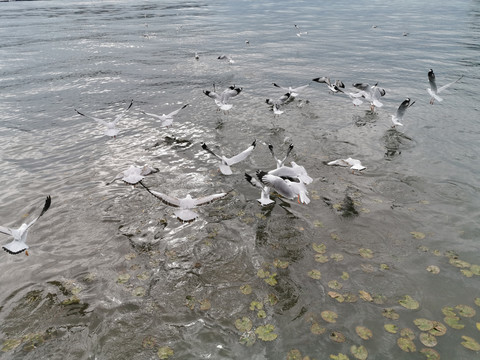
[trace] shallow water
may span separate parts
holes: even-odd
[[[30,256],[2,254],[0,307],[2,359],[156,359],[166,346],[174,352],[170,359],[284,359],[296,349],[313,360],[346,353],[352,360],[351,346],[364,346],[370,359],[424,359],[416,318],[446,322],[442,309],[463,304],[480,311],[475,299],[480,297],[478,245],[480,207],[477,153],[480,111],[478,103],[480,15],[479,1],[386,3],[379,1],[335,2],[312,6],[311,2],[123,1],[21,1],[0,3],[0,150],[2,155],[0,224],[14,227],[38,214],[47,194],[52,195],[52,207],[29,232]],[[308,186],[311,204],[305,205],[275,197],[275,206],[261,209],[256,201],[260,192],[245,181],[243,173],[275,166],[266,144],[271,142],[280,155],[293,143],[292,160],[304,166],[315,181]],[[271,85],[300,86],[321,75],[342,80],[347,86],[356,82],[377,82],[386,89],[383,107],[370,112],[366,104],[355,108],[345,96],[330,94],[323,84],[313,83],[275,119],[264,101],[283,93]],[[149,188],[179,196],[231,191],[227,198],[198,209],[199,219],[186,225],[174,218],[173,210],[137,186],[105,183],[131,164],[157,166],[161,171],[144,179]],[[472,359],[479,354],[462,346],[463,335],[480,341],[477,325],[480,315],[468,317],[457,308],[461,330],[449,326],[434,348],[443,359]],[[203,141],[216,151],[228,155],[244,150],[256,138],[258,146],[247,160],[233,167],[234,176],[221,176],[214,158],[200,148]],[[234,84],[244,88],[228,115],[217,111],[214,103],[201,92],[215,83],[218,89]],[[110,140],[95,122],[77,115],[73,109],[103,118],[113,118],[133,100],[133,107],[119,124],[120,135]],[[434,68],[439,87],[464,75],[463,79],[442,93],[443,102],[429,105],[427,69]],[[139,111],[169,113],[187,102],[191,105],[179,113],[171,127],[165,130]],[[349,156],[360,159],[368,167],[360,174],[325,165],[326,161]],[[406,112],[404,129],[391,130],[390,116],[407,96],[417,102]],[[415,352],[405,352],[396,344],[404,327],[414,330]],[[263,341],[257,333],[266,325],[274,325],[275,340]],[[249,317],[253,328],[245,334],[235,326],[236,319]],[[419,303],[418,309],[407,309],[398,302],[407,294]],[[358,325],[371,329],[372,337],[365,341],[354,331]],[[328,323],[321,314],[328,309],[339,315],[335,323]],[[330,338],[333,332],[343,333],[346,341],[338,343]],[[216,58],[223,53],[233,56],[233,65]],[[396,335],[385,331],[385,323],[398,326]],[[398,319],[387,318],[385,309],[393,309]],[[428,265],[437,265],[441,273],[426,271]],[[294,24],[307,33],[297,37]],[[325,244],[323,255],[313,244]]]

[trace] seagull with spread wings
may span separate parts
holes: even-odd
[[[231,166],[244,160],[249,156],[254,149],[256,145],[256,140],[254,140],[252,144],[245,150],[238,154],[232,157],[228,158],[222,155],[222,156],[218,155],[211,150],[205,143],[202,143],[202,149],[203,149],[218,158],[220,161],[219,167],[222,174],[227,175],[231,175],[232,173]]]
[[[146,112],[141,110],[140,112],[144,114],[155,118],[161,121],[161,127],[169,127],[173,122],[173,116],[177,115],[182,109],[186,108],[189,104],[185,104],[180,108],[167,114],[157,115],[158,114],[148,113]]]
[[[427,88],[427,91],[431,97],[430,102],[433,106],[434,101],[436,100],[440,102],[444,100],[439,96],[437,95],[440,93],[444,90],[449,87],[463,78],[463,74],[461,77],[454,81],[442,86],[443,87],[437,88],[436,84],[435,75],[432,69],[430,69],[428,73],[428,78],[430,86],[430,88]]]

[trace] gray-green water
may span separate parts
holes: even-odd
[[[479,313],[469,318],[456,305],[466,305],[479,312],[479,216],[480,212],[478,150],[480,129],[478,97],[479,81],[480,1],[385,2],[381,1],[292,2],[284,1],[21,1],[0,3],[0,81],[1,225],[15,226],[39,213],[46,194],[52,195],[52,207],[29,232],[29,256],[0,253],[0,319],[1,359],[159,359],[159,349],[172,349],[171,359],[294,359],[294,349],[315,360],[346,354],[352,360],[351,346],[364,346],[370,359],[423,359],[421,332],[413,320],[423,318],[441,322],[448,329],[433,348],[444,359],[474,359],[480,354],[461,346],[465,335],[480,342]],[[261,209],[256,201],[260,192],[245,181],[243,173],[275,166],[265,143],[272,143],[280,154],[293,142],[292,160],[304,166],[315,181],[308,187],[312,201],[308,206],[276,198],[274,207]],[[162,171],[144,180],[152,189],[180,196],[235,190],[225,199],[198,209],[199,219],[187,225],[177,221],[171,209],[139,187],[105,183],[131,164],[156,166]],[[386,89],[383,107],[370,114],[367,104],[355,108],[345,96],[329,94],[325,85],[313,83],[275,119],[263,100],[283,94],[271,85],[300,86],[321,75],[346,82],[377,82]],[[259,142],[251,157],[234,167],[234,176],[221,176],[213,157],[200,148],[203,141],[228,155],[245,149],[255,139]],[[113,117],[133,99],[135,104],[119,126],[121,131],[116,140],[105,137],[99,125],[76,114],[74,109],[100,117]],[[244,88],[226,116],[202,92],[214,83],[220,88],[235,84]],[[443,93],[444,102],[429,105],[427,69],[434,68],[439,86],[464,75],[463,79]],[[166,114],[186,103],[192,105],[181,111],[170,128],[162,130],[139,110]],[[324,165],[326,161],[350,156],[361,159],[368,168],[360,174]],[[390,117],[406,96],[417,102],[407,112],[401,132],[391,131]],[[396,344],[404,328],[413,329],[415,351],[407,354]],[[346,196],[352,199],[358,215],[343,216]],[[407,309],[399,303],[407,294],[419,303],[418,309]],[[258,333],[272,324],[275,340],[263,341]],[[244,334],[235,320],[249,317],[252,330]],[[371,329],[372,337],[365,341],[356,332],[357,325]],[[452,307],[460,325],[445,317],[446,307]],[[333,310],[339,317],[329,324],[321,314]],[[216,59],[223,53],[233,56],[234,65]],[[345,335],[345,342],[332,341],[334,331]],[[385,331],[384,324],[396,324],[397,334]],[[309,33],[297,37],[294,23]],[[426,270],[429,265],[438,266],[438,275]]]

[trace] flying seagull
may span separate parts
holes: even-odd
[[[313,179],[308,175],[304,167],[298,165],[292,161],[291,163],[292,167],[286,166],[282,166],[268,172],[268,174],[274,175],[280,177],[284,179],[288,179],[292,181],[299,181],[303,183],[308,185],[308,184],[312,183]]]
[[[299,93],[305,89],[309,86],[309,84],[293,88],[289,86],[287,89],[287,87],[283,87],[275,83],[273,83],[274,86],[282,89],[288,92],[288,94],[289,92],[291,97],[295,97],[299,95]]]
[[[320,83],[325,83],[331,92],[333,93],[344,92],[341,90],[345,88],[343,81],[337,80],[332,84],[329,77],[320,77],[319,78],[315,78],[311,80]]]
[[[117,180],[121,179],[124,182],[131,185],[135,185],[145,178],[145,176],[155,173],[159,171],[159,169],[150,167],[147,165],[142,166],[144,167],[139,167],[132,164],[128,169],[121,172],[116,175],[114,179],[105,185],[109,185]]]
[[[268,98],[265,102],[271,107],[275,115],[280,115],[285,111],[281,110],[280,111],[280,106],[284,105],[285,104],[290,100],[293,98],[290,92],[287,92],[279,98],[277,99],[272,99]]]
[[[309,32],[305,31],[302,32],[298,26],[299,25],[294,24],[295,29],[298,31],[296,35],[299,37],[300,37],[303,35],[309,34],[307,33]]]
[[[400,126],[404,126],[401,122],[407,109],[412,106],[415,102],[414,100],[412,103],[410,98],[406,98],[400,105],[397,110],[395,114],[396,115],[392,115],[392,120],[393,126],[391,127]]]
[[[297,197],[299,203],[309,204],[310,200],[307,196],[308,192],[303,182],[293,182],[287,179],[284,179],[281,177],[258,170],[256,173],[257,177],[260,181],[262,183],[268,186],[274,190],[280,195],[288,199],[293,199]]]
[[[86,115],[82,113],[75,109],[74,109],[79,115],[92,119],[98,123],[105,126],[107,128],[104,133],[106,135],[115,138],[119,132],[120,131],[116,128],[116,124],[117,124],[119,120],[121,120],[132,106],[133,102],[133,100],[132,100],[127,108],[112,121],[108,122],[102,119]]]
[[[28,253],[27,249],[29,248],[26,242],[28,231],[31,226],[48,210],[51,204],[51,197],[47,196],[44,206],[39,216],[32,220],[29,224],[23,223],[19,228],[15,229],[0,226],[0,233],[12,236],[13,240],[9,243],[3,246],[3,249],[7,252],[11,254],[18,254],[24,251],[28,257]]]
[[[161,121],[161,127],[166,127],[170,126],[173,122],[173,116],[177,115],[182,109],[186,108],[189,104],[185,104],[180,108],[168,114],[156,115],[158,114],[148,113],[146,112],[141,110],[140,112],[146,115],[151,116]]]
[[[198,217],[197,213],[191,210],[196,207],[202,205],[207,204],[215,200],[225,197],[228,193],[223,192],[203,197],[197,198],[192,198],[189,193],[185,198],[179,198],[152,190],[151,190],[141,182],[139,183],[151,194],[159,199],[166,204],[180,209],[174,211],[175,216],[180,220],[184,222],[190,222],[194,220]]]
[[[339,159],[332,161],[328,162],[327,165],[336,165],[344,167],[350,167],[350,169],[360,171],[365,169],[366,167],[362,165],[360,160],[354,159],[350,157],[349,158],[343,159]]]
[[[252,144],[245,150],[238,154],[230,158],[228,158],[222,155],[222,156],[216,154],[204,143],[202,143],[202,148],[219,159],[220,161],[219,167],[222,174],[227,175],[231,175],[232,173],[231,166],[244,160],[251,154],[256,145],[256,140],[254,140]]]
[[[431,97],[430,102],[433,106],[434,101],[436,100],[440,102],[444,100],[438,95],[438,94],[453,84],[457,82],[463,78],[463,74],[460,78],[443,86],[437,89],[437,87],[435,79],[435,75],[432,69],[430,69],[428,73],[428,78],[430,86],[430,88],[427,88],[427,91]]]
[[[270,199],[270,187],[263,184],[249,174],[245,172],[245,177],[248,182],[253,186],[258,187],[261,191],[261,197],[257,200],[262,206],[266,206],[271,204],[275,202],[274,201]]]
[[[376,107],[381,107],[384,105],[378,100],[387,93],[384,88],[379,88],[377,83],[373,86],[371,86],[367,83],[356,83],[352,85],[361,91],[358,94],[370,102],[371,106],[370,106],[372,113]]]
[[[205,90],[204,89],[203,93],[214,100],[216,104],[221,110],[226,111],[230,110],[233,105],[228,103],[231,98],[236,96],[244,89],[242,88],[236,87],[233,85],[229,87],[219,94],[215,92],[215,83],[213,86],[213,91]]]

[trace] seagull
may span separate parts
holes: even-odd
[[[303,182],[293,182],[287,179],[284,179],[281,177],[258,170],[256,174],[260,182],[272,188],[279,194],[284,197],[288,199],[293,199],[297,197],[299,203],[309,204],[310,200],[307,196],[308,192]]]
[[[309,33],[307,31],[303,32],[301,32],[299,27],[295,24],[294,25],[295,29],[299,30],[298,31],[296,35],[299,37],[302,37],[300,36],[305,35]]]
[[[387,93],[384,88],[379,88],[377,83],[373,86],[371,86],[367,83],[356,83],[352,86],[360,90],[359,95],[363,97],[371,103],[371,111],[374,111],[375,107],[381,107],[384,105],[378,100]]]
[[[80,115],[94,120],[98,123],[103,125],[107,127],[107,128],[104,133],[106,135],[115,138],[119,132],[120,131],[116,128],[116,124],[117,124],[119,120],[121,120],[132,106],[133,102],[133,100],[132,100],[127,108],[112,121],[108,122],[102,119],[86,115],[82,113],[75,109],[74,110]]]
[[[332,161],[328,162],[327,165],[336,165],[346,167],[350,167],[350,169],[360,171],[365,169],[366,167],[361,164],[360,160],[354,159],[350,157],[349,158],[343,159],[339,159]]]
[[[232,171],[230,167],[235,164],[246,159],[252,152],[256,145],[256,140],[255,139],[251,145],[248,148],[242,152],[230,158],[224,156],[220,156],[216,154],[211,150],[208,147],[205,143],[202,143],[202,148],[216,157],[221,161],[219,165],[220,170],[222,174],[227,175],[231,175]]]
[[[158,172],[160,170],[157,168],[153,168],[146,165],[142,167],[134,166],[136,165],[131,165],[128,169],[123,171],[116,175],[114,179],[105,185],[109,185],[117,180],[121,179],[124,182],[131,185],[135,185],[145,178],[145,176]]]
[[[303,91],[305,89],[309,86],[309,84],[294,88],[290,87],[286,88],[287,87],[283,87],[275,83],[273,83],[274,86],[282,89],[288,92],[289,92],[291,97],[295,97],[299,95],[299,92]]]
[[[28,245],[26,244],[26,240],[29,228],[48,210],[51,204],[51,197],[47,196],[44,206],[39,216],[32,220],[29,224],[23,223],[19,228],[15,229],[0,226],[0,233],[12,236],[13,240],[2,248],[7,252],[11,254],[18,254],[24,251],[28,257]]]
[[[412,106],[415,102],[414,100],[412,103],[410,98],[406,98],[400,105],[397,110],[395,115],[392,115],[392,120],[393,126],[391,127],[400,126],[404,126],[401,122],[407,109],[408,108]]]
[[[219,58],[216,59],[223,60],[224,60],[231,64],[235,63],[235,62],[232,57],[228,55],[223,54],[217,57]]]
[[[232,104],[228,104],[228,100],[233,97],[237,96],[243,89],[243,88],[236,87],[233,85],[224,90],[221,94],[215,93],[215,85],[213,85],[213,91],[205,90],[204,89],[203,93],[214,100],[216,104],[221,110],[226,111],[230,110],[233,106]]]
[[[146,115],[151,116],[157,119],[161,120],[161,127],[169,127],[173,122],[173,116],[177,115],[182,109],[186,108],[189,104],[184,104],[181,108],[174,111],[168,114],[164,114],[160,115],[149,113],[146,112],[141,110],[140,112]]]
[[[270,106],[271,106],[273,111],[275,115],[280,115],[285,111],[281,110],[280,111],[280,106],[283,105],[292,99],[291,93],[287,91],[287,93],[283,95],[279,98],[275,100],[276,99],[272,99],[268,98],[265,102]]]
[[[174,211],[174,213],[178,219],[184,222],[190,222],[194,220],[198,217],[198,214],[190,209],[194,208],[201,205],[207,204],[215,200],[225,197],[228,193],[223,192],[203,197],[197,198],[192,198],[190,194],[187,194],[185,198],[178,198],[155,191],[151,190],[141,182],[140,183],[148,192],[156,197],[168,205],[179,208],[179,209]]]
[[[294,162],[291,162],[292,167],[286,166],[282,166],[268,172],[268,174],[273,175],[291,180],[298,180],[303,183],[308,185],[314,181],[307,173],[304,167],[298,165]]]
[[[463,78],[463,74],[460,78],[443,86],[437,89],[435,78],[435,74],[431,68],[428,73],[428,78],[430,86],[430,88],[427,88],[427,91],[431,97],[430,102],[433,106],[434,101],[436,100],[440,102],[444,100],[438,95],[438,94],[453,84],[457,82]]]
[[[278,159],[275,155],[272,144],[268,144],[268,147],[273,157],[276,162],[276,167],[277,169],[283,167],[286,160],[290,153],[293,149],[294,145],[292,144],[290,144],[285,156],[283,159]]]
[[[252,185],[260,189],[261,189],[261,197],[257,200],[262,206],[266,206],[271,204],[275,202],[274,201],[270,199],[270,187],[264,185],[260,182],[247,173],[245,173],[245,177],[248,182]]]
[[[197,52],[195,52],[194,56],[195,60],[199,60],[199,56]]]
[[[329,77],[318,77],[320,78],[315,78],[311,80],[320,83],[325,83],[329,89],[332,93],[343,92],[341,89],[344,89],[345,87],[344,83],[342,81],[338,80],[334,81],[336,82],[332,84]]]

